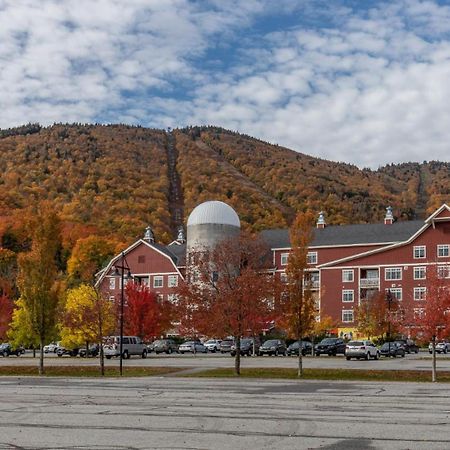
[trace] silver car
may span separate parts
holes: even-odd
[[[372,358],[376,360],[380,358],[380,353],[377,347],[369,340],[354,340],[347,343],[345,350],[345,356],[348,361],[352,358],[360,359],[362,358],[368,360]]]

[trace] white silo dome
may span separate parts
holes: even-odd
[[[228,225],[240,228],[240,221],[238,216],[234,209],[225,203],[220,201],[207,201],[197,206],[191,213],[188,219],[187,224],[188,227],[199,225],[209,224]]]

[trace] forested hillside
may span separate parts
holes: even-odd
[[[353,165],[322,160],[215,127],[196,127],[170,132],[120,125],[56,125],[46,128],[31,124],[19,128],[0,131],[0,229],[3,247],[14,249],[25,237],[20,235],[22,211],[43,199],[53,203],[64,223],[64,240],[67,254],[79,239],[94,234],[124,245],[142,235],[145,226],[151,225],[158,241],[167,243],[173,239],[175,229],[197,204],[208,199],[220,199],[232,205],[237,211],[245,228],[254,230],[287,226],[297,211],[309,208],[315,212],[325,211],[327,223],[334,224],[381,221],[387,205],[393,206],[395,215],[401,220],[421,218],[444,202],[450,202],[450,164],[442,162],[414,163],[387,166],[377,171],[362,170]],[[175,218],[169,207],[169,193],[180,192],[177,207],[182,209],[182,214]],[[170,187],[174,180],[181,185],[175,190]]]

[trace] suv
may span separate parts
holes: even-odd
[[[234,344],[234,340],[228,339],[224,339],[226,340],[222,340],[220,344],[220,352],[223,353],[227,353],[231,351],[231,348]]]
[[[11,355],[19,356],[25,353],[25,349],[21,346],[15,347],[17,348],[12,348],[11,344],[7,343],[4,343],[0,345],[0,353],[3,357],[7,357]]]
[[[315,346],[315,356],[319,356],[322,354],[326,354],[330,356],[335,356],[339,353],[340,354],[345,354],[346,345],[343,340],[344,339],[338,338],[324,338],[320,343]]]
[[[253,349],[255,352],[255,354],[258,354],[259,350],[260,347],[258,342],[253,340],[252,338],[245,338],[240,340],[240,354],[243,355],[251,356],[253,353]],[[231,350],[230,355],[235,357],[236,353],[236,345],[235,343],[231,346]]]
[[[261,346],[259,350],[259,356],[262,356],[266,354],[268,355],[272,355],[277,356],[280,354],[284,356],[286,356],[287,352],[286,344],[283,340],[277,339],[271,339],[273,340],[268,340],[264,342]]]
[[[397,342],[404,346],[405,352],[409,354],[413,352],[417,354],[419,352],[419,348],[412,339],[396,339],[395,342]]]
[[[207,347],[208,351],[215,353],[216,351],[220,351],[220,348],[221,340],[211,339],[207,341],[203,344]]]
[[[287,354],[288,356],[297,355],[298,357],[300,348],[301,346],[301,350],[302,356],[306,356],[308,354],[312,354],[312,344],[308,341],[295,341],[288,346],[287,350]]]
[[[139,337],[135,336],[123,336],[122,351],[122,357],[125,359],[129,359],[133,355],[138,355],[143,358],[147,358],[147,349],[145,345]],[[106,339],[106,343],[104,346],[104,354],[107,359],[120,356],[120,336],[111,336]]]
[[[347,343],[345,351],[345,355],[347,360],[349,360],[353,357],[357,359],[363,358],[369,360],[372,356],[375,360],[379,359],[380,353],[378,349],[371,341],[367,340],[355,340]]]
[[[166,354],[170,354],[173,352],[178,352],[178,346],[173,339],[160,339],[162,340],[158,340],[153,343],[153,349],[155,352],[157,354],[165,352]]]
[[[437,353],[441,353],[445,354],[448,352],[450,352],[450,343],[442,341],[435,343],[435,352]],[[429,346],[429,352],[431,355],[432,351],[432,343],[430,343]]]

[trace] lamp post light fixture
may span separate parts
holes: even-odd
[[[121,261],[119,265],[115,264],[115,273],[118,274],[120,273],[121,279],[121,287],[120,310],[120,342],[119,346],[120,358],[120,376],[124,375],[123,374],[123,344],[124,322],[124,288],[124,284],[125,279],[129,279],[132,277],[128,263],[125,257],[124,251],[121,254]],[[126,275],[124,274],[127,270]]]

